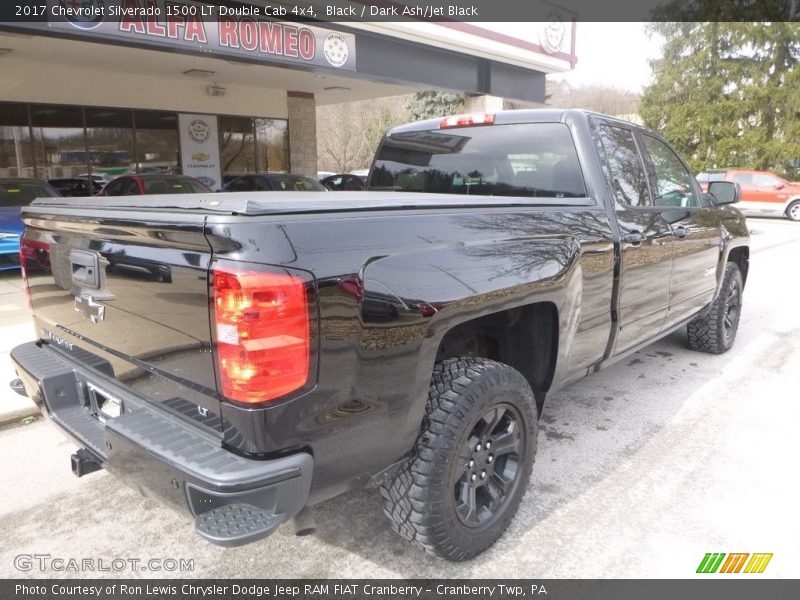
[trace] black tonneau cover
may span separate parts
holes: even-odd
[[[138,209],[143,211],[173,209],[220,214],[253,215],[318,213],[325,212],[348,212],[370,210],[501,207],[512,206],[595,206],[595,201],[590,198],[526,198],[386,192],[356,192],[239,192],[208,194],[187,194],[140,196],[44,198],[36,199],[25,212],[37,213],[37,207],[100,208]]]

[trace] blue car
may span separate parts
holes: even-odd
[[[59,197],[60,195],[54,188],[43,181],[34,179],[10,179],[0,178],[0,271],[20,268],[20,237],[23,231],[23,225],[20,218],[21,208],[31,203],[37,197]]]

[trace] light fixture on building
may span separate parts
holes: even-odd
[[[188,77],[201,78],[207,78],[215,75],[215,72],[213,71],[198,69],[191,69],[183,72],[183,75]]]
[[[216,85],[210,85],[206,87],[206,92],[208,96],[218,97],[225,96],[227,91],[226,88]]]
[[[4,56],[12,53],[13,51],[13,49],[7,48],[0,48],[0,56]]]
[[[351,89],[350,87],[342,86],[326,86],[328,87],[323,87],[324,91],[333,92],[341,92],[350,91]]]

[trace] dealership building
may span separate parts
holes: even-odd
[[[199,177],[218,189],[224,173],[274,171],[313,174],[317,171],[316,106],[436,89],[467,93],[467,111],[499,109],[503,98],[543,102],[546,74],[566,71],[575,65],[575,16],[554,7],[542,23],[395,22],[305,23],[246,15],[165,14],[178,3],[149,0],[125,0],[124,6],[156,7],[156,15],[119,17],[109,13],[114,0],[48,0],[47,13],[35,21],[11,20],[0,24],[0,177],[61,178],[96,173],[109,177],[126,172],[179,172]],[[64,9],[77,6],[93,8],[77,15]]]

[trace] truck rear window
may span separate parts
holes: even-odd
[[[536,123],[481,126],[414,132],[402,132],[387,136],[379,149],[369,182],[370,190],[523,197],[581,198],[586,196],[584,181],[571,134],[567,126],[560,123]]]

